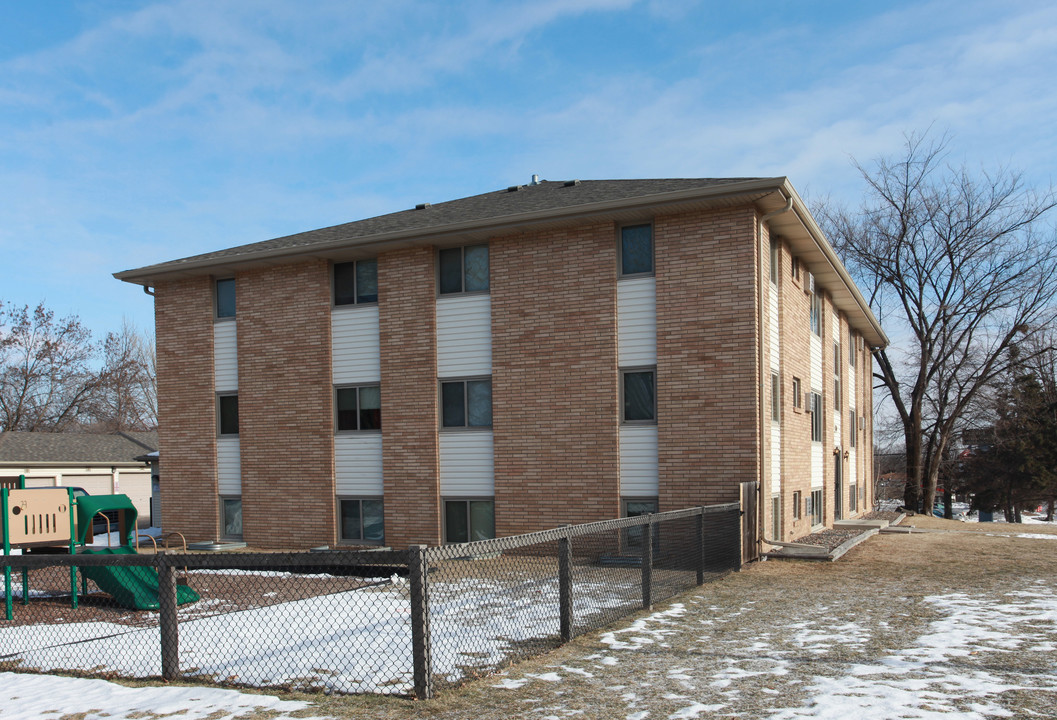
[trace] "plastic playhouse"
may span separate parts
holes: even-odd
[[[135,543],[138,512],[128,496],[124,494],[75,497],[71,488],[48,488],[28,489],[24,488],[24,477],[20,477],[19,489],[0,488],[0,525],[2,529],[4,554],[10,556],[12,549],[62,548],[73,554],[100,555],[123,555],[136,554]],[[156,570],[149,566],[80,566],[83,580],[91,579],[102,591],[112,596],[117,605],[134,610],[158,610],[158,579]],[[117,511],[119,544],[110,547],[94,548],[88,546],[93,540],[92,528],[95,515],[107,511]],[[12,565],[4,565],[6,620],[13,619]],[[177,589],[177,604],[199,601],[200,595],[189,587],[180,584]],[[76,610],[78,602],[76,567],[70,566],[71,604]],[[28,568],[22,567],[22,604],[29,604]]]

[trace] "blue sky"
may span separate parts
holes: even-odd
[[[60,314],[76,313],[100,336],[127,318],[143,329],[153,326],[153,301],[138,288],[112,279],[116,271],[524,183],[536,172],[546,179],[656,177],[789,176],[802,195],[856,202],[863,188],[849,158],[864,161],[899,150],[903,133],[933,126],[950,131],[955,161],[1020,168],[1032,185],[1050,185],[1056,158],[1057,7],[1048,2],[710,2],[607,0],[451,3],[248,0],[0,2],[0,300],[18,305],[43,301]]]

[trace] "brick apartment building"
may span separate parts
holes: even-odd
[[[740,482],[760,482],[762,535],[787,541],[868,508],[872,498],[871,349],[888,343],[879,325],[787,178],[540,182],[118,273],[116,278],[143,285],[155,295],[163,515],[167,527],[195,540],[238,538],[259,547],[458,542],[646,512],[738,500]]]

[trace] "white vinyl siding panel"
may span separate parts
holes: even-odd
[[[777,371],[780,366],[780,337],[779,314],[779,303],[777,289],[773,284],[770,288],[768,302],[768,331],[770,347],[769,352],[771,369]]]
[[[618,366],[623,367],[648,366],[657,365],[656,336],[656,281],[654,277],[642,277],[621,280],[617,284]]]
[[[338,435],[334,437],[335,459],[335,483],[337,495],[358,496],[383,496],[382,434],[378,433],[360,433],[347,435]]]
[[[241,495],[241,479],[240,446],[238,437],[222,437],[217,439],[217,473],[218,491],[220,495]]]
[[[492,369],[491,344],[491,321],[490,296],[485,294],[451,296],[438,298],[436,310],[437,344],[437,369],[439,377],[459,377],[491,375]]]
[[[771,430],[770,469],[771,481],[771,494],[779,493],[781,489],[781,424],[771,423]]]
[[[822,341],[818,336],[812,335],[810,339],[810,383],[811,389],[817,392],[821,392],[824,387],[822,368]]]
[[[334,384],[375,383],[380,381],[379,318],[378,305],[344,306],[334,308],[331,315],[332,333],[332,371]]]
[[[440,470],[440,494],[445,497],[490,497],[494,495],[494,474],[493,433],[489,431],[441,432],[439,438]]]
[[[226,392],[237,391],[238,387],[237,358],[237,321],[226,321],[214,323],[214,355],[215,377],[215,390],[219,392]]]
[[[654,425],[623,425],[619,429],[620,455],[620,496],[625,497],[641,497],[656,498],[658,494],[658,427]]]

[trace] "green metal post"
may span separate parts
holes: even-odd
[[[69,550],[71,555],[76,554],[75,544],[76,540],[75,533],[75,512],[73,492],[73,488],[67,488],[68,492],[68,501],[70,532]],[[77,568],[71,564],[70,569],[71,593],[71,605],[73,609],[78,609],[77,578]],[[87,593],[86,587],[84,592]]]
[[[8,526],[6,519],[8,515],[8,489],[4,488],[0,490],[0,510],[3,514],[3,549],[5,555],[10,555],[10,542]],[[5,565],[4,569],[5,591],[5,603],[6,619],[10,622],[13,618],[13,609],[11,579],[11,569],[10,565]],[[19,481],[24,482],[24,476],[21,476]]]
[[[26,479],[24,474],[19,476],[19,489],[25,489],[25,481]]]

